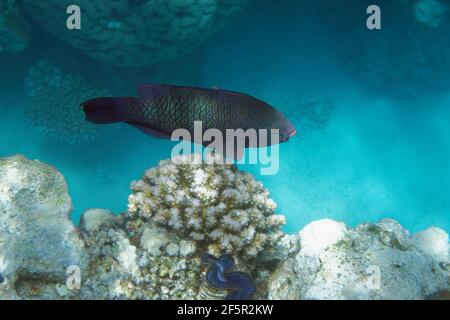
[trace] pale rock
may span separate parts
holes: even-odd
[[[108,210],[102,209],[87,209],[83,214],[81,218],[80,225],[81,229],[87,232],[95,232],[99,230],[102,225],[113,218],[114,216],[112,212]]]
[[[304,228],[299,234],[300,248],[296,254],[282,262],[273,273],[268,284],[268,299],[365,299],[369,300],[382,299],[424,299],[435,294],[450,289],[448,264],[440,262],[445,256],[445,247],[448,253],[448,236],[434,227],[412,238],[408,231],[395,221],[385,219],[376,224],[365,223],[353,228],[346,228],[343,224],[327,220],[316,221]],[[425,244],[420,250],[414,244],[420,239],[419,244]]]
[[[306,226],[299,234],[300,240],[302,247],[302,252],[306,255],[316,255],[321,253],[325,249],[335,244],[339,241],[345,237],[347,230],[345,224],[328,219],[324,219],[317,221],[313,222]]]
[[[425,254],[430,256],[438,262],[449,263],[449,252],[450,248],[449,243],[449,235],[443,230],[439,228],[434,227],[430,227],[424,231],[418,233],[412,236],[409,242],[410,245],[416,248]]]
[[[22,156],[18,155],[0,159],[0,266],[2,275],[5,279],[5,285],[0,287],[0,297],[9,297],[53,299],[59,297],[57,285],[65,284],[68,266],[78,266],[83,273],[87,267],[87,263],[84,245],[75,227],[70,220],[72,205],[65,180],[61,174],[54,168],[38,161],[29,160]],[[77,295],[76,291],[71,295]]]

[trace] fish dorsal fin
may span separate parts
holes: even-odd
[[[156,129],[148,127],[138,123],[132,122],[126,122],[129,124],[148,135],[152,136],[156,138],[163,139],[171,139],[171,137],[166,134],[161,132]]]
[[[171,85],[151,84],[140,84],[137,86],[137,90],[139,97],[144,98],[158,98],[166,96],[187,95],[197,95],[201,94],[208,95],[215,95],[219,94],[230,95],[235,95],[244,97],[248,97],[248,95],[242,93],[214,88],[209,89],[205,88],[196,87],[180,86]]]
[[[190,87],[176,86],[169,85],[149,84],[139,84],[137,88],[138,95],[142,98],[159,98],[167,96],[188,95],[193,95],[201,93],[205,93],[209,91],[206,89]]]
[[[170,89],[169,87],[164,85],[150,84],[141,84],[137,86],[137,92],[140,98],[158,98],[169,95],[170,93]]]

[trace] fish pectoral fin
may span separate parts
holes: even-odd
[[[152,136],[156,138],[163,139],[169,139],[170,141],[171,137],[170,136],[157,130],[153,128],[147,127],[141,124],[132,122],[126,122],[132,126],[148,135]]]

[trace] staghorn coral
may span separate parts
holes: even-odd
[[[238,171],[236,167],[229,165],[221,165],[195,164],[189,163],[190,156],[179,156],[171,160],[161,161],[159,166],[146,171],[142,179],[131,184],[133,192],[130,196],[128,210],[131,218],[147,219],[153,221],[159,226],[176,233],[196,243],[197,247],[217,256],[226,253],[246,259],[254,258],[267,247],[273,246],[283,235],[280,228],[285,222],[284,216],[274,214],[276,205],[269,197],[268,191],[250,174]]]
[[[0,3],[0,52],[18,52],[27,48],[30,37],[30,28],[28,24],[21,15],[16,0],[2,0]]]
[[[99,126],[85,121],[83,112],[80,107],[80,103],[93,97],[100,96],[108,96],[107,92],[92,86],[78,73],[71,74],[67,72],[62,68],[45,61],[41,61],[30,69],[26,81],[27,109],[26,107],[25,115],[31,126],[43,131],[45,134],[61,141],[73,144],[80,143],[93,140],[99,136],[111,130],[112,126]]]
[[[60,39],[81,50],[94,59],[122,66],[150,65],[157,62],[166,61],[185,55],[192,51],[213,33],[221,29],[246,7],[248,0],[162,0],[140,1],[117,0],[103,1],[81,0],[77,2],[82,11],[82,30],[71,31],[61,26],[61,21],[67,20],[66,9],[73,2],[66,0],[45,0],[41,1],[23,0],[25,8],[35,20],[41,24],[45,29]]]

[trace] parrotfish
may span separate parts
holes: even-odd
[[[87,120],[99,124],[106,124],[118,122],[125,122],[154,137],[166,139],[170,139],[175,129],[186,129],[194,137],[194,122],[200,121],[202,126],[202,134],[209,129],[218,129],[226,137],[226,129],[236,130],[241,129],[245,131],[253,128],[257,133],[261,129],[269,130],[265,140],[259,137],[255,143],[245,139],[244,148],[253,147],[263,147],[286,141],[297,132],[294,127],[282,113],[263,101],[249,95],[242,93],[217,89],[151,84],[138,85],[137,89],[139,97],[101,97],[92,99],[82,104]],[[278,130],[278,139],[271,138],[271,130]],[[196,141],[190,141],[206,145],[210,142]]]

